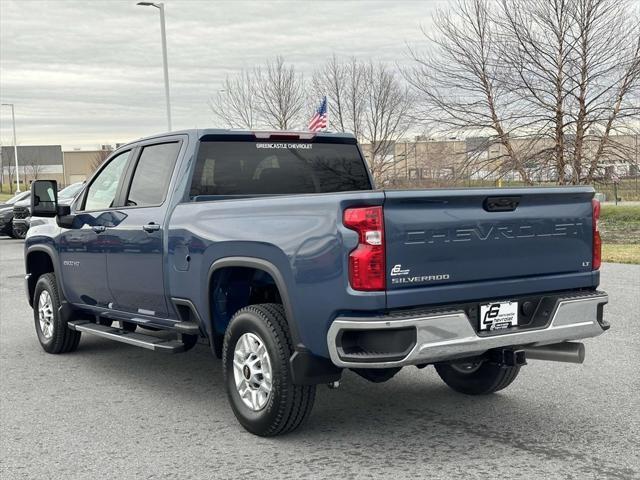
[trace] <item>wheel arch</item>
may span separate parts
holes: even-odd
[[[64,299],[64,288],[58,273],[58,258],[55,251],[52,248],[45,245],[33,245],[27,249],[25,257],[25,269],[27,274],[26,283],[29,305],[33,307],[33,295],[35,291],[35,287],[39,277],[46,273],[54,273],[58,280],[59,287]]]
[[[209,328],[214,332],[214,303],[211,297],[214,289],[214,275],[222,269],[233,267],[252,269],[266,273],[273,279],[273,282],[278,291],[282,303],[290,333],[293,341],[294,348],[301,347],[299,332],[295,320],[291,299],[284,276],[280,270],[272,263],[264,259],[253,257],[234,256],[232,257],[225,257],[217,260],[209,267],[207,290],[209,305],[208,311],[209,317]]]

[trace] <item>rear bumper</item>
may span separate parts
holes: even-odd
[[[384,368],[424,364],[478,355],[495,348],[528,345],[543,345],[598,336],[609,327],[602,318],[602,308],[608,301],[608,296],[604,291],[559,298],[549,322],[546,327],[494,334],[478,334],[464,310],[443,310],[422,315],[402,316],[394,315],[375,317],[338,317],[332,324],[327,335],[328,347],[332,362],[338,367],[363,368]],[[389,341],[385,352],[370,352],[348,353],[342,347],[342,342],[346,335],[357,335],[360,331],[378,337],[375,342],[384,346],[384,332],[388,334]],[[412,343],[406,343],[406,331],[412,331]],[[398,343],[396,351],[392,351],[394,342]]]

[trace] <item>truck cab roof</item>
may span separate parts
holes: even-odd
[[[344,132],[321,132],[299,131],[259,130],[233,129],[211,128],[203,129],[186,129],[177,131],[160,133],[141,138],[123,145],[118,150],[128,147],[133,144],[170,136],[182,135],[186,135],[197,140],[216,137],[220,139],[232,140],[236,139],[240,141],[245,140],[286,140],[315,141],[319,140],[324,141],[331,140],[340,143],[358,143],[353,134]]]

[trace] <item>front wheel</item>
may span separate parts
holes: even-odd
[[[35,326],[39,341],[42,347],[46,352],[55,354],[71,352],[77,349],[81,336],[81,332],[73,331],[68,328],[66,323],[60,316],[59,309],[61,305],[61,297],[59,293],[56,278],[53,273],[48,273],[39,277],[35,287],[33,303],[34,318]]]
[[[231,320],[225,334],[222,353],[224,378],[229,400],[234,413],[239,422],[250,432],[260,436],[274,436],[284,434],[297,428],[309,415],[312,409],[315,397],[315,386],[293,385],[289,366],[289,362],[293,349],[285,316],[282,306],[278,304],[260,304],[246,307],[237,312]]]
[[[520,368],[519,366],[509,367],[486,361],[480,361],[435,364],[435,368],[438,374],[441,378],[449,387],[458,392],[471,395],[480,395],[493,393],[503,389],[510,385],[518,375]]]

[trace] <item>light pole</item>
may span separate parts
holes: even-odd
[[[165,22],[164,3],[142,2],[138,2],[137,5],[144,6],[151,6],[159,9],[160,15],[163,59],[164,77],[165,93],[168,130],[171,132],[172,128],[169,83],[168,69],[167,48]]]
[[[14,154],[16,173],[16,193],[21,193],[20,187],[20,183],[19,170],[17,150],[16,135],[15,117],[14,108],[14,104],[3,103],[2,106],[10,106],[11,108],[12,119],[13,131],[13,136]]]

